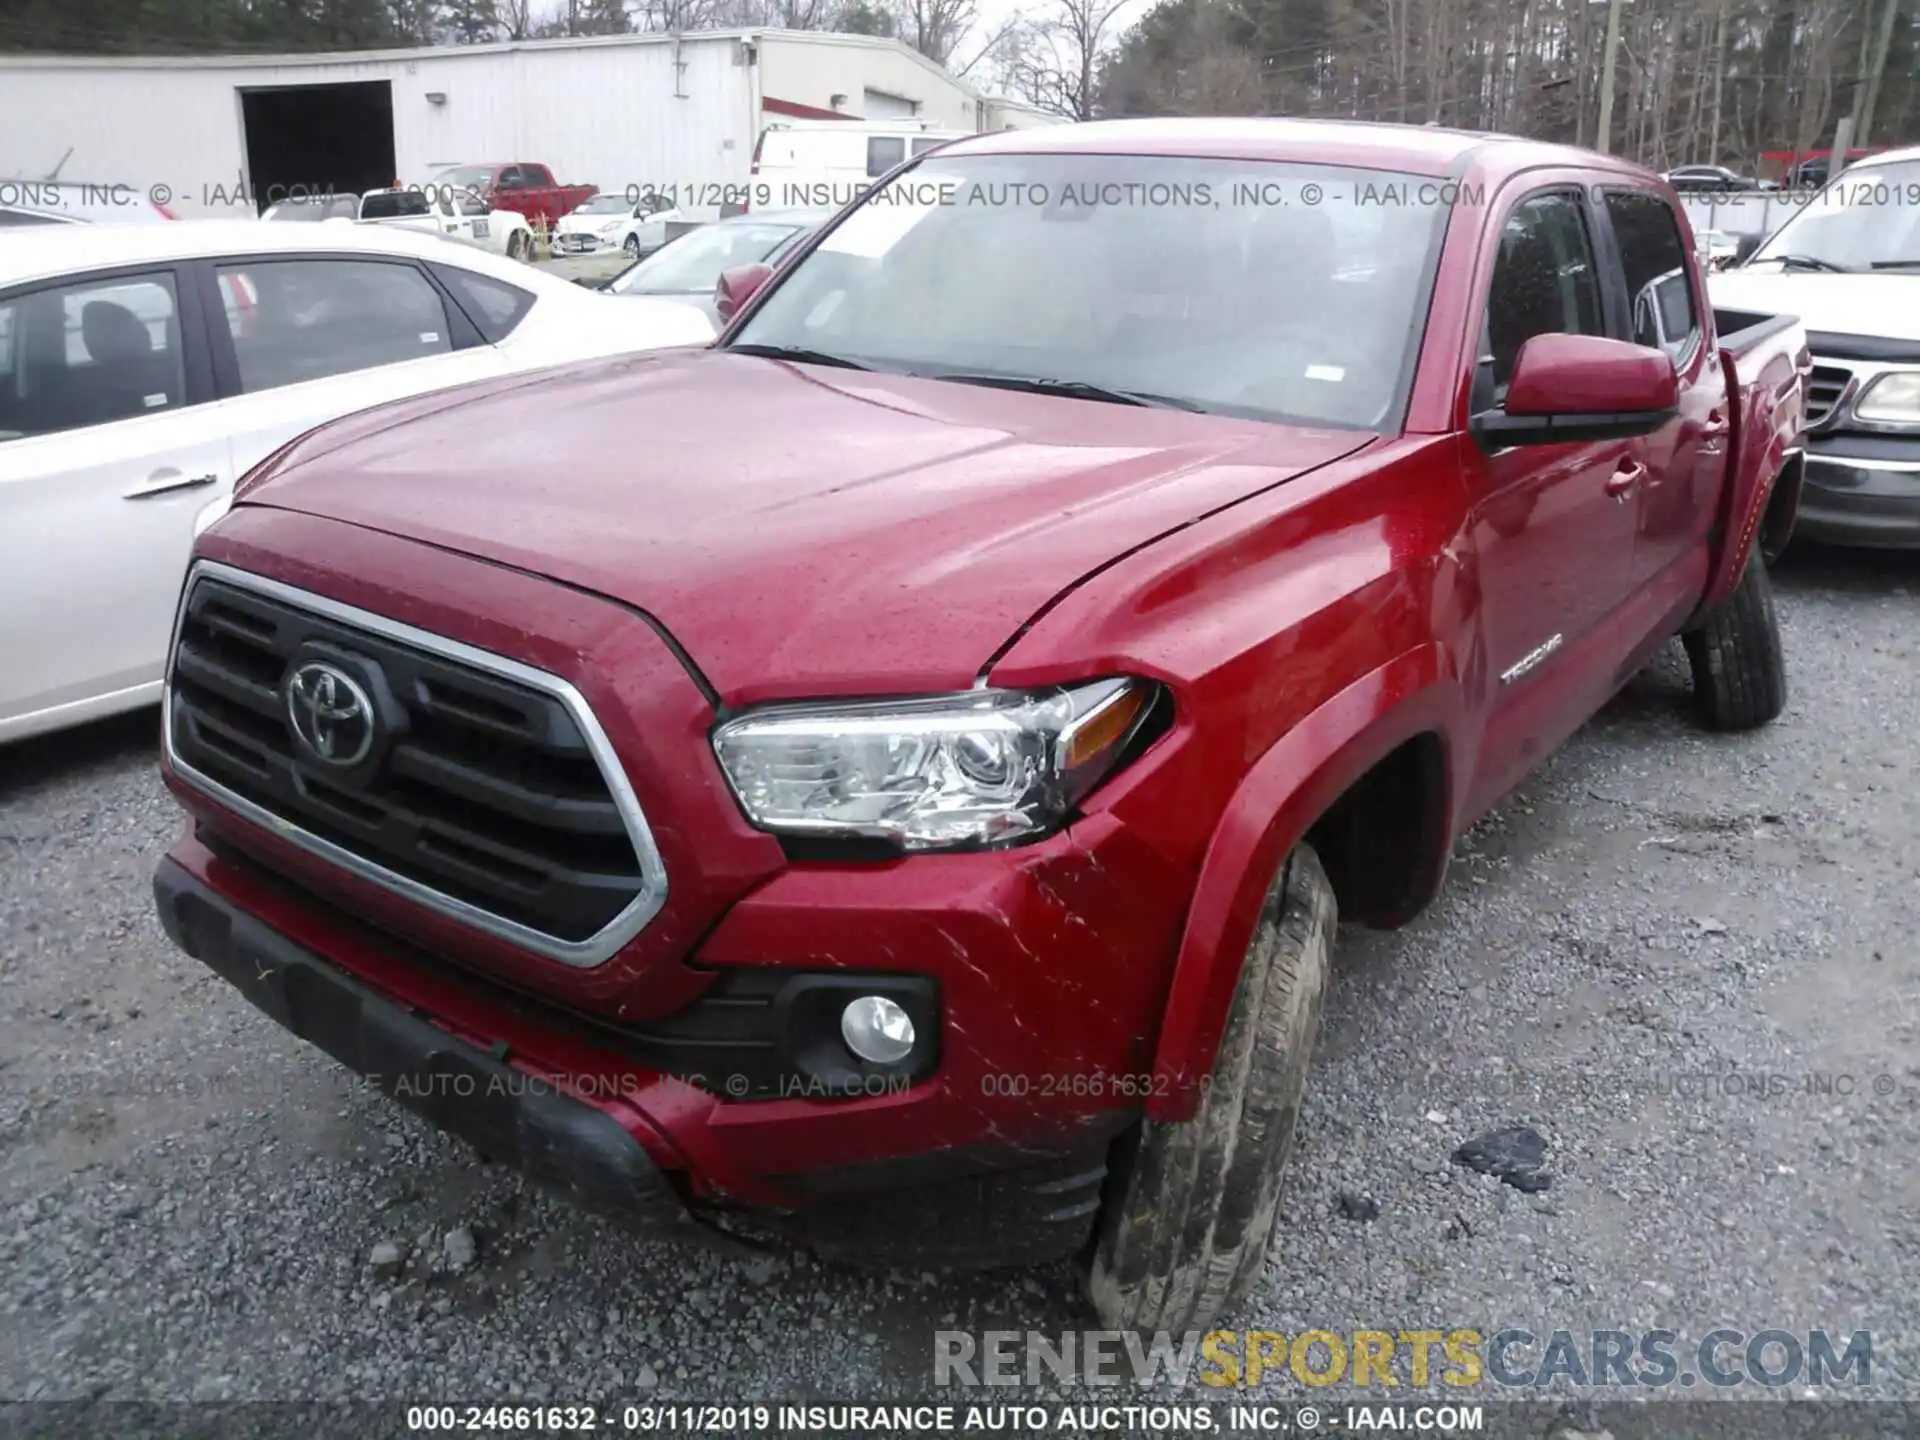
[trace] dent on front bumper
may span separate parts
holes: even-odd
[[[835,1194],[1043,1164],[1116,1135],[1146,1103],[1158,1018],[1177,937],[1180,886],[1163,859],[1110,818],[1093,817],[1052,843],[996,854],[930,857],[885,867],[793,867],[733,907],[689,961],[719,978],[780,970],[925,977],[939,986],[939,1066],[923,1079],[830,1098],[802,1086],[769,1096],[708,1066],[697,1082],[641,1061],[606,1017],[581,1016],[370,927],[342,907],[286,881],[208,833],[178,842],[154,882],[168,933],[275,1019],[453,1133],[600,1208],[658,1211],[664,1171],[684,1198],[797,1210]],[[475,1105],[469,1093],[423,1104],[395,1090],[394,1076],[421,1077],[404,1090],[493,1083],[504,1073],[535,1084],[541,1101]]]
[[[1835,434],[1810,438],[1804,487],[1795,535],[1836,544],[1891,548],[1920,547],[1920,438]]]

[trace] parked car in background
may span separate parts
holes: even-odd
[[[683,305],[635,302],[618,306],[520,264],[378,225],[295,226],[212,220],[164,227],[42,226],[0,233],[0,616],[0,742],[157,700],[170,616],[196,529],[225,508],[236,477],[312,425],[395,398],[572,360],[708,340],[711,328]]]
[[[528,259],[532,252],[531,230],[523,217],[512,211],[489,211],[484,203],[450,187],[389,187],[356,195],[319,195],[277,202],[264,212],[261,219],[274,222],[351,221],[431,234],[520,260]]]
[[[832,209],[770,211],[719,220],[689,232],[599,286],[611,295],[671,299],[702,311],[717,331],[721,320],[715,303],[715,290],[721,274],[730,268],[755,263],[776,265],[839,212]]]
[[[528,162],[495,162],[454,166],[440,171],[430,178],[430,187],[449,187],[463,191],[493,210],[512,211],[525,217],[529,224],[554,229],[562,218],[599,193],[595,185],[563,185],[556,181],[547,165]]]
[[[1780,713],[1787,681],[1764,555],[1792,527],[1805,335],[1788,315],[1725,328],[1707,305],[1684,219],[1656,174],[1589,151],[1420,127],[1232,119],[1094,123],[977,137],[927,157],[774,270],[754,263],[721,280],[740,310],[724,344],[473,388],[324,426],[273,457],[200,540],[176,620],[162,774],[194,819],[154,877],[168,935],[279,1022],[456,1135],[577,1199],[647,1219],[708,1207],[878,1269],[1077,1262],[1102,1329],[1203,1332],[1262,1275],[1340,921],[1400,927],[1434,900],[1460,837],[1679,634],[1705,726],[1745,731]],[[1470,206],[1379,204],[1447,182],[1486,199]],[[1217,206],[1101,203],[1124,190],[1215,195]]]
[[[637,260],[667,244],[669,223],[684,221],[685,216],[669,199],[651,191],[636,196],[599,194],[563,218],[554,231],[554,249],[557,254],[578,255],[620,251]]]
[[[1664,177],[1675,190],[1686,193],[1730,192],[1779,189],[1778,183],[1738,173],[1726,167],[1714,165],[1681,166],[1666,173]]]
[[[354,221],[360,218],[361,196],[354,194],[316,194],[273,202],[261,214],[261,220],[279,223],[310,223],[331,220]]]
[[[1920,204],[1920,146],[1859,158],[1803,205],[1741,265],[1712,278],[1715,303],[1739,311],[1796,313],[1808,328],[1814,366],[1810,386],[1806,478],[1799,534],[1847,546],[1920,548]]]
[[[1725,231],[1711,229],[1695,232],[1703,267],[1710,271],[1716,271],[1732,264],[1740,255],[1740,238]]]
[[[751,210],[809,207],[836,209],[849,203],[876,180],[907,160],[973,132],[951,129],[937,129],[917,120],[859,121],[793,119],[770,123],[757,138],[751,169]]]

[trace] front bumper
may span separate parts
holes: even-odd
[[[1803,491],[1794,535],[1835,544],[1879,548],[1920,548],[1920,440],[1896,437],[1837,434],[1810,438]]]
[[[380,930],[210,834],[177,842],[155,877],[161,918],[170,936],[276,1020],[452,1134],[601,1210],[655,1217],[667,1208],[659,1184],[697,1206],[777,1212],[832,1211],[855,1199],[1098,1157],[1147,1104],[1154,1014],[1167,984],[1164,972],[1126,964],[1126,940],[1102,943],[1104,977],[1073,949],[1088,930],[1064,919],[1051,938],[1067,968],[1055,971],[1011,927],[1037,918],[1017,896],[1029,877],[1019,868],[957,892],[930,874],[917,904],[882,913],[875,899],[900,877],[794,872],[739,904],[696,955],[723,982],[744,971],[833,973],[841,956],[872,972],[909,955],[940,988],[939,1070],[920,1081],[831,1096],[812,1086],[766,1092],[717,1073],[729,1062],[715,1052],[697,1078],[650,1061],[603,1017],[596,1020]],[[1139,876],[1138,858],[1086,836],[1115,870]],[[654,1039],[697,1006],[629,1028],[631,1034]],[[1151,946],[1162,939],[1136,923],[1119,934]],[[1067,883],[1062,871],[1042,863],[1040,884]]]
[[[608,1213],[669,1221],[682,1213],[681,1198],[630,1129],[546,1079],[513,1068],[498,1045],[491,1054],[427,1022],[230,904],[176,861],[167,858],[153,881],[162,925],[175,944],[235,986],[255,1006],[433,1124],[589,1208]]]

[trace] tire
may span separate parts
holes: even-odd
[[[526,237],[524,233],[517,230],[509,234],[506,255],[511,260],[520,261],[525,259],[528,246]]]
[[[623,251],[630,259],[635,260],[639,259],[641,255],[641,247],[637,235],[629,234],[623,242]]]
[[[1194,1118],[1178,1123],[1143,1122],[1106,1200],[1087,1278],[1088,1295],[1105,1328],[1185,1333],[1205,1329],[1240,1302],[1260,1273],[1276,1219],[1282,1173],[1290,1152],[1327,982],[1337,910],[1332,889],[1315,852],[1304,844],[1294,850],[1269,889],[1245,957],[1207,1092]]]
[[[1779,716],[1786,704],[1785,668],[1771,582],[1758,546],[1749,553],[1742,579],[1728,600],[1701,626],[1684,634],[1683,643],[1690,663],[1696,708],[1702,723],[1712,730],[1732,732],[1759,728]]]

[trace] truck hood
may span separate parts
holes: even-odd
[[[1715,306],[1796,315],[1810,332],[1920,342],[1920,273],[1838,274],[1777,269],[1723,271],[1708,277],[1709,295]]]
[[[706,350],[631,356],[451,390],[363,413],[314,432],[240,499],[352,523],[550,577],[642,609],[666,628],[729,704],[810,695],[882,694],[966,688],[998,648],[1052,598],[1101,565],[1208,512],[1352,452],[1375,438],[1363,432],[1307,429],[789,363]]]

